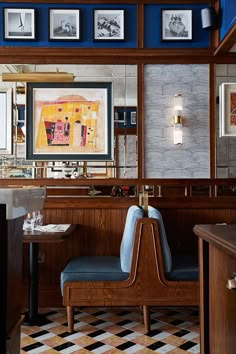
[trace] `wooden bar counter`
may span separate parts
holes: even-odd
[[[200,277],[200,317],[201,339],[201,354],[235,354],[236,342],[236,256],[236,224],[228,225],[195,225],[193,231],[199,238],[199,255]]]

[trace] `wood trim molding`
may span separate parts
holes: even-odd
[[[137,29],[136,28],[137,37],[137,47],[139,48],[143,48],[144,46],[144,6],[143,4],[139,4],[139,5],[137,8],[137,25],[136,23]]]
[[[111,48],[70,48],[69,52],[67,48],[24,47],[0,47],[0,64],[29,64],[27,63],[36,64],[92,64],[96,61],[97,64],[204,64],[208,63],[227,64],[235,64],[236,57],[236,53],[232,53],[225,55],[220,55],[214,56],[214,50],[210,48],[191,48],[191,50],[183,48],[154,48],[150,49],[140,48]]]
[[[6,179],[1,179],[1,186],[17,187],[22,186],[29,188],[33,188],[35,186],[57,186],[61,188],[68,186],[87,186],[91,185],[98,186],[112,186],[116,185],[135,186],[133,185],[141,186],[146,185],[163,186],[175,186],[179,187],[192,186],[236,186],[236,178],[226,178],[228,179],[220,178],[192,178],[194,179],[180,178],[179,179],[171,178],[166,179],[160,178],[129,178],[125,179],[111,178],[89,178],[67,179],[60,178],[56,179],[50,178],[37,178],[33,179],[29,178],[8,178]]]
[[[215,51],[214,55],[216,56],[221,55],[225,55],[232,47],[236,42],[236,23],[234,23],[234,24],[230,29],[218,46]],[[235,64],[235,61],[234,62]]]
[[[210,38],[210,47],[215,50],[219,44],[219,19],[220,9],[220,5],[219,1],[214,1],[216,0],[212,1],[211,6],[214,10],[215,11],[217,24],[216,25],[216,29],[211,31]]]
[[[210,147],[210,177],[212,178],[216,178],[216,84],[215,79],[216,71],[215,64],[210,64],[209,73],[209,125]]]

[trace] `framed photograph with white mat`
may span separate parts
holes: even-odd
[[[80,9],[55,9],[49,8],[49,41],[76,41],[80,40]]]
[[[4,8],[3,22],[4,24],[4,40],[36,40],[36,10],[32,8]]]
[[[188,41],[192,40],[192,10],[186,9],[161,9],[161,41]]]
[[[94,41],[125,41],[125,9],[94,9]]]

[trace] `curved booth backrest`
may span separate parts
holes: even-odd
[[[143,218],[144,214],[144,213],[143,209],[135,205],[134,205],[130,207],[129,208],[127,213],[126,220],[124,230],[120,247],[120,260],[121,268],[123,272],[130,272],[132,255],[134,240],[135,232],[135,228],[136,224],[139,219]]]
[[[162,255],[163,260],[164,272],[167,273],[171,272],[172,268],[172,257],[171,253],[167,239],[164,225],[162,217],[160,211],[151,206],[148,206],[148,217],[151,218],[156,219],[158,226],[159,235],[161,247]]]

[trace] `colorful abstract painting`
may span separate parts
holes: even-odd
[[[28,133],[27,146],[28,158],[47,160],[112,160],[112,134],[111,83],[84,83],[54,84],[30,83],[27,92],[27,109]]]
[[[236,93],[234,92],[232,92],[230,96],[231,96],[230,99],[230,124],[232,125],[236,125]]]
[[[234,83],[230,83],[226,82],[228,83],[222,83],[219,87],[219,135],[220,137],[229,136],[236,136],[236,84]]]

